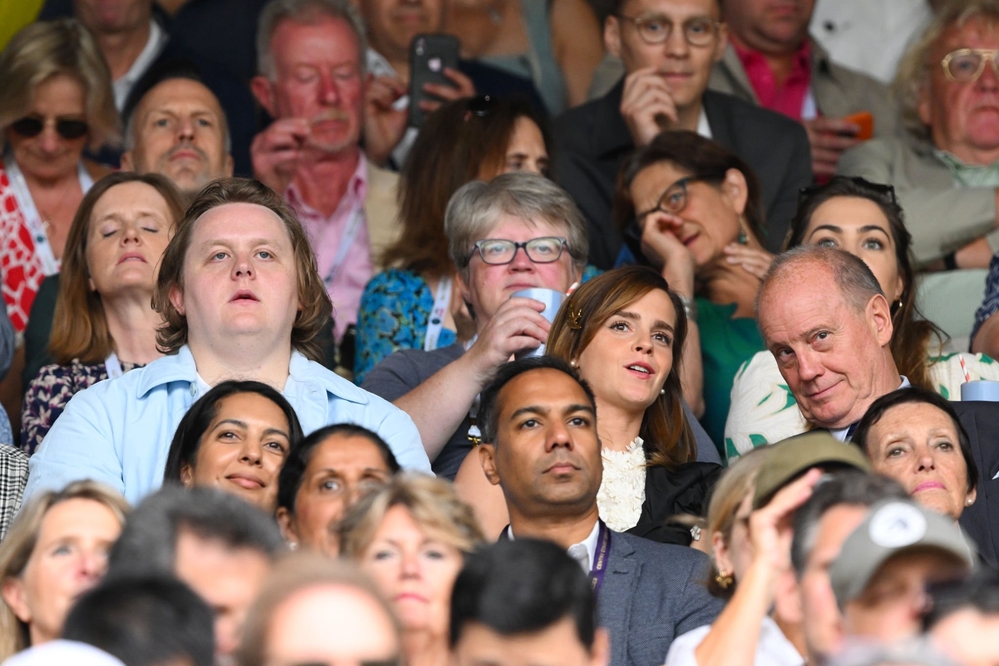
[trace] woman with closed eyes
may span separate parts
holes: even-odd
[[[99,180],[81,201],[67,240],[49,348],[57,363],[43,367],[28,387],[22,411],[21,448],[32,455],[74,394],[95,384],[151,362],[162,355],[156,344],[156,330],[164,321],[150,306],[161,258],[183,209],[178,191],[161,175],[118,172]]]
[[[999,380],[999,365],[983,354],[943,354],[944,333],[919,313],[916,304],[916,286],[911,254],[912,238],[905,226],[904,215],[891,187],[856,178],[837,176],[822,186],[803,192],[785,244],[785,250],[802,245],[818,245],[842,249],[862,259],[872,271],[891,306],[893,331],[890,348],[899,371],[912,386],[934,391],[951,400],[960,399],[960,385],[967,380]],[[808,429],[783,379],[771,352],[762,352],[755,355],[739,372],[731,392],[732,404],[725,430],[729,458],[763,444],[776,442]]]
[[[180,422],[168,453],[163,482],[178,482],[186,487],[209,486],[237,495],[270,515],[274,514],[277,505],[278,475],[283,464],[302,438],[302,430],[294,410],[283,396],[273,388],[260,382],[229,380],[216,385],[195,403]]]

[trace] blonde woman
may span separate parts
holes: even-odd
[[[23,508],[0,547],[0,592],[4,600],[0,607],[0,662],[28,647],[59,638],[67,614],[76,598],[99,581],[106,571],[108,553],[122,529],[129,507],[123,498],[112,490],[87,479],[72,483],[60,491],[41,494]]]
[[[361,568],[370,575],[393,607],[402,624],[404,662],[409,666],[444,666],[450,657],[448,645],[451,591],[467,553],[483,542],[483,536],[470,508],[458,499],[449,483],[425,475],[404,473],[394,477],[381,489],[373,492],[354,505],[340,524],[340,548],[343,556],[357,561]]]

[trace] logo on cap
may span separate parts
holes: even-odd
[[[927,533],[927,523],[925,518],[916,507],[900,502],[885,505],[871,519],[869,526],[869,534],[873,543],[884,548],[897,548],[910,545],[917,542]]]

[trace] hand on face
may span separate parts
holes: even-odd
[[[694,278],[696,263],[693,253],[679,238],[680,231],[684,221],[678,216],[663,212],[656,212],[647,216],[642,229],[641,242],[642,253],[650,261],[661,268],[663,275],[674,290],[687,296],[692,296],[694,291]]]
[[[642,68],[631,73],[625,79],[620,111],[631,134],[636,147],[642,147],[650,143],[654,137],[661,132],[672,128],[679,121],[678,112],[670,88],[659,67],[651,66]]]
[[[251,145],[251,155],[255,177],[276,192],[283,193],[292,179],[301,159],[310,131],[309,122],[303,118],[284,118],[275,121],[263,131],[256,135]]]

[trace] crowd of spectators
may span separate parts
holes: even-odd
[[[999,336],[999,0],[28,0],[0,7],[0,595],[0,664],[126,666],[296,666],[326,664],[433,666],[996,666],[999,648]]]

